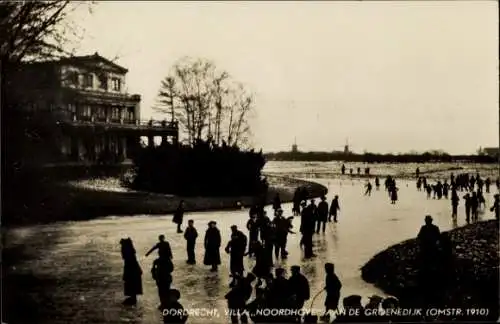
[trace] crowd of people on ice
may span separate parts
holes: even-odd
[[[284,268],[276,268],[272,271],[276,260],[288,258],[287,239],[289,234],[294,234],[292,222],[293,218],[300,215],[300,243],[305,259],[313,258],[313,235],[325,231],[327,222],[338,222],[338,213],[340,209],[339,198],[336,194],[329,205],[323,195],[317,205],[314,198],[306,201],[308,194],[303,188],[298,188],[294,194],[292,211],[293,216],[284,217],[279,194],[273,200],[274,219],[270,219],[262,204],[253,206],[249,210],[249,218],[246,225],[248,237],[235,225],[231,226],[231,237],[224,250],[230,257],[229,267],[232,279],[230,290],[225,296],[232,323],[248,323],[249,317],[254,323],[275,322],[286,323],[316,322],[319,318],[314,314],[303,314],[299,312],[311,298],[308,279],[300,272],[300,268],[297,264],[290,268],[291,274],[288,279]],[[179,302],[180,292],[172,287],[172,273],[174,269],[172,250],[164,235],[159,235],[159,241],[146,253],[146,257],[158,249],[158,258],[154,260],[151,271],[152,278],[156,282],[164,323],[184,323],[188,318]],[[430,199],[429,188],[433,191],[435,199],[447,198],[451,191],[452,217],[457,217],[458,191],[472,192],[464,196],[467,222],[477,220],[477,208],[485,201],[480,199],[484,185],[487,193],[490,189],[491,181],[487,178],[484,182],[478,173],[475,178],[464,174],[456,176],[451,175],[449,184],[445,181],[431,185],[428,179],[420,176],[417,168],[417,190],[425,189]],[[425,223],[418,235],[422,260],[425,265],[435,264],[438,259],[442,261],[447,259],[451,252],[449,238],[433,225],[431,216],[426,216]],[[131,238],[120,240],[124,269],[123,275],[125,299],[124,304],[133,305],[137,303],[137,295],[142,295],[142,270],[136,258],[136,252]],[[329,323],[333,311],[339,310],[340,293],[342,285],[335,272],[334,263],[326,263],[324,267],[325,271],[325,286],[321,292],[325,292],[324,311],[320,319]],[[203,264],[211,267],[210,271],[218,271],[218,267],[221,263],[220,250],[222,243],[221,234],[215,221],[210,221],[203,240],[205,251]],[[182,230],[184,211],[182,200],[173,218],[173,222],[177,224],[177,233],[183,233],[186,243],[188,264],[196,264],[195,250],[198,233],[193,220],[189,220],[186,228]],[[363,307],[360,295],[352,295],[342,299],[343,309],[398,308],[398,300],[392,296],[383,300],[378,296],[372,296],[369,303]],[[384,182],[392,204],[397,201],[397,188],[395,178],[388,176]],[[365,318],[362,311],[354,318],[344,314],[336,315],[334,322],[361,321],[375,321],[374,318]],[[254,267],[245,273],[244,260],[245,256],[256,259]],[[287,309],[291,312],[273,313],[258,312],[259,309]],[[497,220],[499,213],[499,194],[490,210],[495,213]],[[375,185],[378,190],[381,182],[376,176]],[[371,184],[367,187],[366,195],[371,195]],[[432,267],[424,266],[422,272],[429,271]],[[499,188],[499,179],[495,182]],[[250,300],[255,293],[255,298]]]

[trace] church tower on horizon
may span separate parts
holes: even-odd
[[[350,154],[348,140],[346,137],[346,143],[344,147],[344,154]]]
[[[297,153],[298,151],[298,147],[296,141],[296,136],[294,139],[294,144],[292,146],[291,152],[293,153]]]

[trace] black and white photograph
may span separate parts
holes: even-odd
[[[69,1],[0,1],[1,220],[1,324],[322,323],[404,323],[491,322],[499,320],[500,111],[499,98],[499,3],[491,0],[449,1]]]

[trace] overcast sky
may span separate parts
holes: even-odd
[[[406,152],[413,150],[442,149],[451,153],[471,153],[481,146],[497,146],[499,134],[498,117],[498,12],[496,1],[458,1],[291,2],[135,2],[99,2],[92,16],[81,14],[79,24],[87,30],[79,48],[79,54],[99,53],[110,58],[119,55],[118,63],[128,68],[128,91],[142,95],[142,115],[149,119],[160,82],[175,62],[185,55],[210,59],[256,93],[256,116],[252,121],[254,146],[265,151],[289,150],[295,136],[300,150],[341,150],[347,138],[354,152]]]

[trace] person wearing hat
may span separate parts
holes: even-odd
[[[281,208],[276,210],[276,216],[273,220],[273,225],[275,233],[274,247],[275,249],[275,258],[277,259],[281,256],[282,259],[285,259],[287,256],[286,248],[287,238],[288,233],[291,232],[290,225],[292,224],[288,220],[283,217],[283,211]]]
[[[339,198],[336,194],[331,203],[330,208],[328,221],[331,222],[333,215],[333,219],[336,224],[337,221],[337,214],[339,210],[340,212]]]
[[[256,242],[258,242],[259,230],[259,224],[257,220],[257,214],[255,213],[251,214],[249,219],[247,222],[246,226],[249,233],[249,244],[248,251],[247,255],[250,257],[254,256],[254,252],[253,248],[254,248]]]
[[[295,216],[301,215],[300,214],[300,206],[301,202],[300,191],[300,187],[297,187],[294,193],[293,200],[292,214]]]
[[[302,209],[301,215],[301,219],[300,230],[302,237],[300,242],[302,247],[303,244],[304,250],[304,256],[306,259],[314,257],[313,250],[313,245],[312,238],[314,233],[315,227],[315,210],[312,206],[314,205],[310,205]]]
[[[485,185],[485,189],[486,193],[490,193],[490,189],[491,181],[489,177],[487,177],[484,183]]]
[[[230,271],[233,276],[237,273],[244,274],[244,261],[243,261],[246,250],[247,244],[247,237],[240,231],[238,229],[236,225],[231,225],[231,238],[227,245],[225,249],[226,253],[230,253]]]
[[[216,222],[211,220],[208,224],[208,228],[206,231],[204,239],[204,245],[205,249],[204,262],[205,265],[211,265],[211,271],[217,271],[218,265],[222,264],[221,263],[220,253],[221,239],[221,235],[219,230],[216,226]]]
[[[304,307],[305,301],[309,300],[310,296],[310,288],[309,283],[307,279],[300,271],[300,266],[296,265],[291,267],[291,275],[288,281],[291,293],[293,297],[293,307],[297,312]]]
[[[377,295],[373,295],[369,297],[369,301],[365,307],[365,309],[377,309],[378,311],[381,302],[384,300],[381,296]]]
[[[244,275],[238,274],[234,275],[232,284],[230,286],[231,290],[224,296],[227,301],[227,306],[230,311],[230,315],[231,323],[239,323],[238,318],[239,314],[242,323],[247,323],[247,315],[245,311],[246,303],[250,298],[252,294],[252,282],[256,279],[253,274],[249,273],[246,278],[242,276]]]
[[[343,306],[346,312],[344,315],[337,317],[336,322],[364,322],[363,318],[364,316],[364,309],[361,302],[363,298],[359,295],[351,295],[343,298]]]
[[[326,272],[325,283],[326,296],[324,306],[325,304],[325,312],[322,318],[329,321],[330,317],[329,312],[332,311],[336,311],[338,308],[338,304],[340,297],[340,293],[342,285],[339,279],[335,273],[334,264],[330,263],[326,263],[324,267]]]
[[[137,260],[136,255],[136,251],[134,247],[133,242],[130,238],[125,239],[120,240],[122,259],[124,260],[123,278],[124,284],[124,294],[127,298],[123,302],[124,305],[136,305],[137,301],[137,295],[142,295],[143,291],[142,286],[142,270]]]
[[[185,230],[184,235],[187,245],[187,254],[188,258],[186,262],[192,265],[196,264],[195,253],[195,248],[196,240],[198,236],[198,232],[194,226],[194,220],[189,220],[188,222],[188,226]]]
[[[148,256],[158,248],[158,252],[159,256],[163,255],[168,258],[172,259],[173,255],[172,254],[171,248],[168,242],[168,241],[165,240],[165,237],[162,233],[158,238],[158,243],[153,246],[146,254],[146,258]]]
[[[422,226],[418,234],[417,238],[420,247],[420,251],[424,265],[429,265],[435,261],[435,257],[438,249],[438,243],[440,239],[440,231],[438,227],[432,223],[433,221],[432,217],[428,214],[425,218],[425,225]]]
[[[478,220],[478,212],[479,202],[478,197],[476,192],[472,192],[472,195],[470,199],[471,201],[471,214],[473,222]]]
[[[327,197],[323,196],[321,198],[321,202],[318,204],[317,211],[316,229],[316,233],[319,233],[322,225],[322,232],[325,233],[326,227],[326,223],[328,219],[329,209],[327,201],[326,203],[326,198]]]
[[[468,192],[467,194],[465,194],[463,198],[465,200],[465,204],[466,222],[469,223],[470,223],[470,219],[472,206],[472,199],[469,194]]]
[[[364,310],[365,308],[364,314],[370,322],[374,322],[385,321],[383,317],[379,316],[379,309],[380,305],[383,300],[383,298],[377,295],[373,295],[369,297],[369,302],[365,305]]]
[[[288,309],[291,305],[291,292],[288,280],[285,276],[285,269],[281,268],[275,268],[275,279],[273,280],[269,290],[268,296],[269,300],[269,305],[271,309]],[[288,315],[281,314],[274,318],[278,322],[283,323],[287,323],[290,321],[286,318]]]
[[[452,188],[451,193],[452,214],[452,218],[456,221],[459,202],[460,199],[459,198],[457,192],[455,188]]]
[[[176,289],[171,289],[169,292],[169,297],[168,301],[162,310],[163,319],[163,323],[185,323],[188,318],[188,314],[186,314],[184,307],[178,302],[181,296],[180,292]]]
[[[495,194],[494,197],[494,201],[493,205],[490,209],[491,212],[495,212],[495,216],[496,220],[499,220],[500,204],[500,196],[499,194]]]
[[[174,269],[174,266],[171,259],[165,254],[160,254],[158,258],[153,262],[151,270],[151,274],[156,283],[158,291],[160,302],[160,307],[162,307],[168,302],[169,294],[172,282],[172,273]]]
[[[273,201],[273,208],[275,211],[279,209],[281,209],[281,199],[279,193],[276,193],[276,194]]]
[[[184,208],[184,200],[181,200],[176,210],[172,219],[173,222],[177,224],[177,233],[183,233],[183,231],[181,228],[182,222],[183,224]]]

